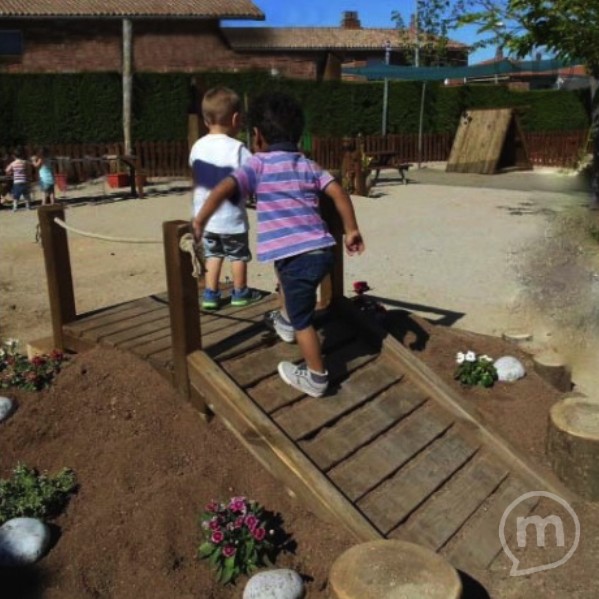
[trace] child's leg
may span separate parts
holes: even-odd
[[[247,286],[247,262],[240,260],[234,260],[231,264],[232,273],[234,289],[237,290],[244,290]]]
[[[223,259],[218,257],[210,257],[205,260],[206,271],[205,276],[205,288],[209,289],[216,292],[219,288],[220,275],[223,261]]]
[[[300,331],[296,331],[296,339],[301,351],[303,357],[309,369],[314,372],[324,374],[325,370],[321,349],[320,341],[314,328],[312,325]]]

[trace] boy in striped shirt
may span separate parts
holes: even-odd
[[[332,268],[334,240],[320,215],[318,194],[323,193],[331,198],[343,222],[346,250],[351,255],[364,252],[364,243],[358,227],[351,199],[331,175],[314,162],[305,158],[297,148],[304,126],[303,110],[292,97],[281,93],[263,94],[253,102],[249,112],[250,123],[253,129],[256,154],[213,189],[193,223],[196,237],[200,238],[211,215],[226,198],[239,191],[242,195],[256,194],[258,228],[257,257],[260,262],[274,261],[282,299],[282,309],[274,315],[273,324],[276,332],[286,342],[297,341],[305,362],[298,366],[286,361],[278,364],[279,374],[286,383],[313,397],[322,397],[328,388],[328,373],[325,368],[318,337],[312,323],[315,310],[318,285]]]
[[[5,171],[7,175],[12,176],[12,188],[11,192],[13,199],[13,212],[17,211],[19,199],[24,196],[26,204],[26,208],[30,210],[30,197],[28,171],[28,164],[25,158],[25,152],[22,147],[18,147],[13,153],[14,160],[6,167]]]

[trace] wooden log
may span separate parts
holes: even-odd
[[[38,209],[38,216],[40,227],[41,242],[43,250],[48,289],[52,325],[54,348],[62,350],[66,349],[63,329],[64,325],[75,320],[76,316],[75,302],[69,250],[66,231],[54,222],[55,217],[64,220],[64,209],[60,206],[44,206]]]
[[[558,390],[564,392],[569,392],[572,388],[571,370],[565,363],[562,357],[555,353],[547,351],[533,356],[534,369],[541,377]]]
[[[425,599],[459,599],[462,595],[462,584],[457,571],[442,557],[430,550],[412,543],[393,540],[379,540],[356,545],[345,552],[334,562],[329,575],[329,598],[334,599],[363,599],[367,597],[380,598]]]
[[[599,399],[586,397],[579,394],[569,394],[551,407],[550,411],[547,442],[547,453],[556,474],[570,489],[586,499],[592,501],[599,501]]]

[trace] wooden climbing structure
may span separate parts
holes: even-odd
[[[338,249],[334,273],[322,286],[317,327],[332,382],[332,391],[326,398],[312,399],[284,384],[276,374],[279,360],[300,361],[299,347],[280,341],[263,323],[264,314],[278,305],[274,293],[246,308],[227,307],[215,314],[200,314],[197,283],[191,275],[191,259],[179,249],[179,238],[188,231],[188,224],[180,222],[163,224],[168,292],[84,315],[75,315],[70,269],[56,270],[56,258],[68,261],[67,233],[52,222],[59,209],[46,208],[39,210],[52,306],[55,344],[75,350],[99,344],[120,347],[149,361],[206,415],[216,413],[247,448],[283,484],[318,515],[349,530],[360,541],[391,538],[416,542],[444,554],[454,566],[470,573],[491,566],[502,551],[497,527],[505,510],[516,498],[529,491],[551,491],[570,501],[570,494],[551,474],[543,474],[476,419],[460,396],[370,317],[343,296],[342,253]],[[536,497],[519,503],[509,516],[510,522],[530,512],[537,502]],[[330,228],[338,238],[340,233],[329,215]]]

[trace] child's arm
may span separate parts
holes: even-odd
[[[237,182],[233,177],[228,176],[214,187],[206,199],[201,209],[195,217],[193,221],[193,227],[195,236],[198,241],[202,238],[203,231],[208,221],[213,214],[226,199],[232,197],[237,190]]]
[[[356,254],[360,254],[364,251],[365,247],[360,231],[359,231],[355,213],[351,199],[342,187],[335,181],[333,181],[325,187],[324,193],[331,198],[341,218],[343,225],[345,237],[344,241],[347,253],[351,255]]]
[[[13,166],[14,162],[12,162],[6,167],[5,171],[6,175],[10,175],[13,171]]]
[[[33,165],[35,168],[39,168],[41,166],[42,162],[41,158],[38,158],[40,157],[34,155],[34,156],[31,157],[31,161]]]

